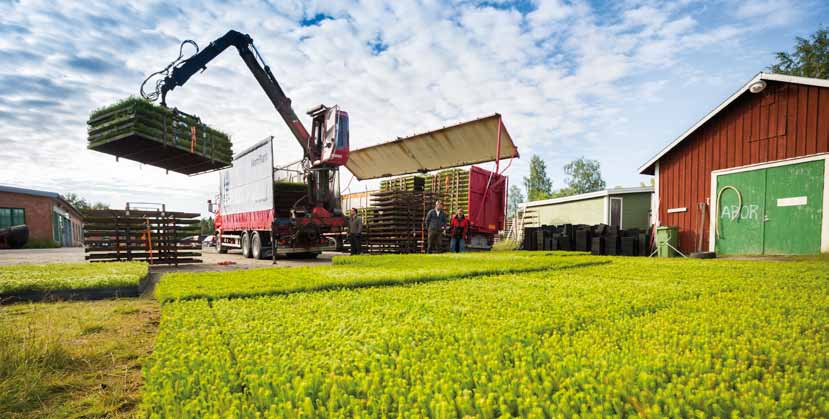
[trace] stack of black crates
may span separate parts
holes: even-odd
[[[636,229],[621,230],[616,226],[601,224],[591,226],[585,225],[565,224],[561,225],[544,225],[540,227],[525,227],[522,245],[522,250],[550,250],[581,251],[590,252],[595,255],[645,256],[649,256],[650,242],[650,236],[646,230]]]

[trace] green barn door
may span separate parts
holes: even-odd
[[[824,176],[824,160],[815,161],[717,176],[717,192],[721,194],[718,210],[719,233],[716,239],[716,252],[722,254],[739,254],[750,255],[757,254],[780,255],[815,254],[820,253]],[[738,193],[729,187],[737,188],[742,198],[742,206],[740,206]]]
[[[820,253],[823,197],[824,161],[821,160],[766,169],[766,210],[764,238],[764,254],[778,255],[815,254]]]
[[[723,255],[734,254],[763,254],[764,231],[763,214],[766,194],[765,189],[765,170],[757,170],[717,176],[717,191],[720,198],[717,217],[719,234],[716,239],[716,252]],[[739,204],[742,196],[742,205]],[[736,191],[728,186],[738,189]]]

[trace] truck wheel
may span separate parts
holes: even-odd
[[[247,231],[242,234],[242,244],[241,242],[242,250],[242,255],[246,258],[251,258],[252,256],[250,242],[250,237]]]
[[[221,236],[216,236],[216,243],[215,245],[217,253],[222,254],[226,254],[228,251],[228,247],[224,246],[223,245]]]
[[[255,259],[262,259],[263,251],[262,247],[262,243],[258,232],[254,232],[251,242],[251,247],[252,257]]]

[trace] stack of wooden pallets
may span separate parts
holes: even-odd
[[[177,110],[155,105],[143,99],[129,98],[113,105],[94,111],[88,121],[88,148],[93,150],[188,175],[221,169],[231,165],[232,157],[232,146],[229,136],[202,123],[198,117],[186,114]]]
[[[163,264],[174,265],[201,262],[201,244],[186,239],[199,234],[200,228],[199,214],[178,212],[134,210],[91,210],[83,212],[84,220],[84,235],[85,259],[91,262],[124,261],[146,261],[152,264]]]
[[[392,190],[377,192],[372,199],[372,207],[367,211],[368,215],[364,234],[366,250],[371,253],[419,253],[423,251],[425,238],[423,228],[423,221],[435,198],[433,193],[422,191],[410,191]]]

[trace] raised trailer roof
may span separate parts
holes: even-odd
[[[346,167],[360,180],[373,179],[415,173],[424,173],[430,171],[494,161],[498,158],[497,153],[500,127],[500,159],[507,159],[519,156],[518,150],[502,122],[501,115],[497,113],[489,116],[427,132],[356,150],[350,152]]]

